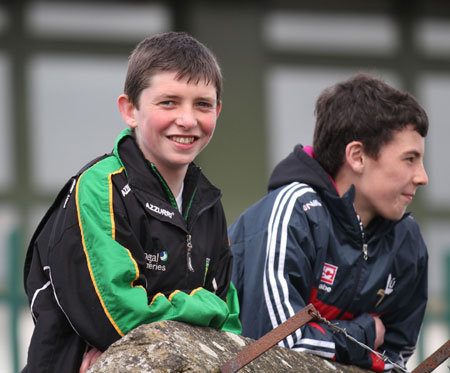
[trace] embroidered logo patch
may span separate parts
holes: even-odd
[[[163,251],[163,252],[155,254],[153,254],[145,253],[146,265],[147,269],[154,271],[166,271],[166,265],[160,263],[160,261],[163,262],[167,261],[168,257],[167,252]]]
[[[394,291],[394,287],[396,282],[396,278],[391,275],[393,274],[390,273],[387,280],[385,289],[379,289],[377,293],[378,296],[380,296],[380,298],[376,304],[375,307],[378,307],[383,300],[385,296],[390,294]]]
[[[131,192],[131,188],[130,188],[129,184],[126,184],[122,189],[121,191],[124,198],[129,192]]]
[[[321,281],[331,285],[335,282],[334,281],[338,268],[339,267],[326,263],[324,263],[323,272],[322,271]]]
[[[161,215],[168,217],[171,219],[173,218],[174,213],[154,205],[147,202],[146,205],[146,206],[149,210]]]
[[[303,210],[306,211],[310,210],[313,207],[319,207],[323,205],[316,199],[304,204],[303,206]]]

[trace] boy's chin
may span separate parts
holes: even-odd
[[[170,161],[169,162],[169,168],[174,169],[180,169],[187,168],[191,162],[192,163],[195,159],[195,157],[184,157],[181,159],[174,159]]]
[[[404,215],[406,211],[406,209],[405,209],[400,212],[391,213],[391,214],[383,215],[381,216],[388,220],[397,221],[401,219]]]

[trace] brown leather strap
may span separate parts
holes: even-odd
[[[293,333],[302,326],[313,319],[317,313],[317,311],[313,305],[309,304],[283,323],[250,345],[245,348],[237,355],[228,361],[220,367],[221,373],[232,373],[236,372],[255,359],[285,338]]]
[[[450,357],[450,340],[446,341],[442,346],[426,359],[418,366],[414,369],[412,373],[427,373],[431,372],[435,369],[447,359]]]

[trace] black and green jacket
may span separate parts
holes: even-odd
[[[28,249],[24,273],[25,285],[35,326],[28,353],[26,372],[78,372],[87,345],[104,350],[112,343],[139,325],[162,320],[175,320],[239,333],[238,306],[234,288],[230,283],[232,256],[229,249],[226,222],[220,199],[221,192],[211,184],[193,163],[189,167],[184,181],[183,200],[183,214],[179,213],[174,197],[156,168],[144,158],[129,130],[124,130],[119,137],[113,152],[90,163],[66,184],[36,230]]]

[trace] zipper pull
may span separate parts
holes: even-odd
[[[191,252],[193,247],[192,244],[191,239],[191,235],[189,234],[186,235],[187,243],[187,266],[189,271],[194,272],[194,269],[192,265]]]
[[[205,269],[204,277],[203,282],[203,287],[205,286],[206,282],[206,278],[208,271],[210,262],[210,258],[206,258]]]
[[[365,243],[362,248],[364,260],[366,260],[367,262],[368,256],[368,245]]]

